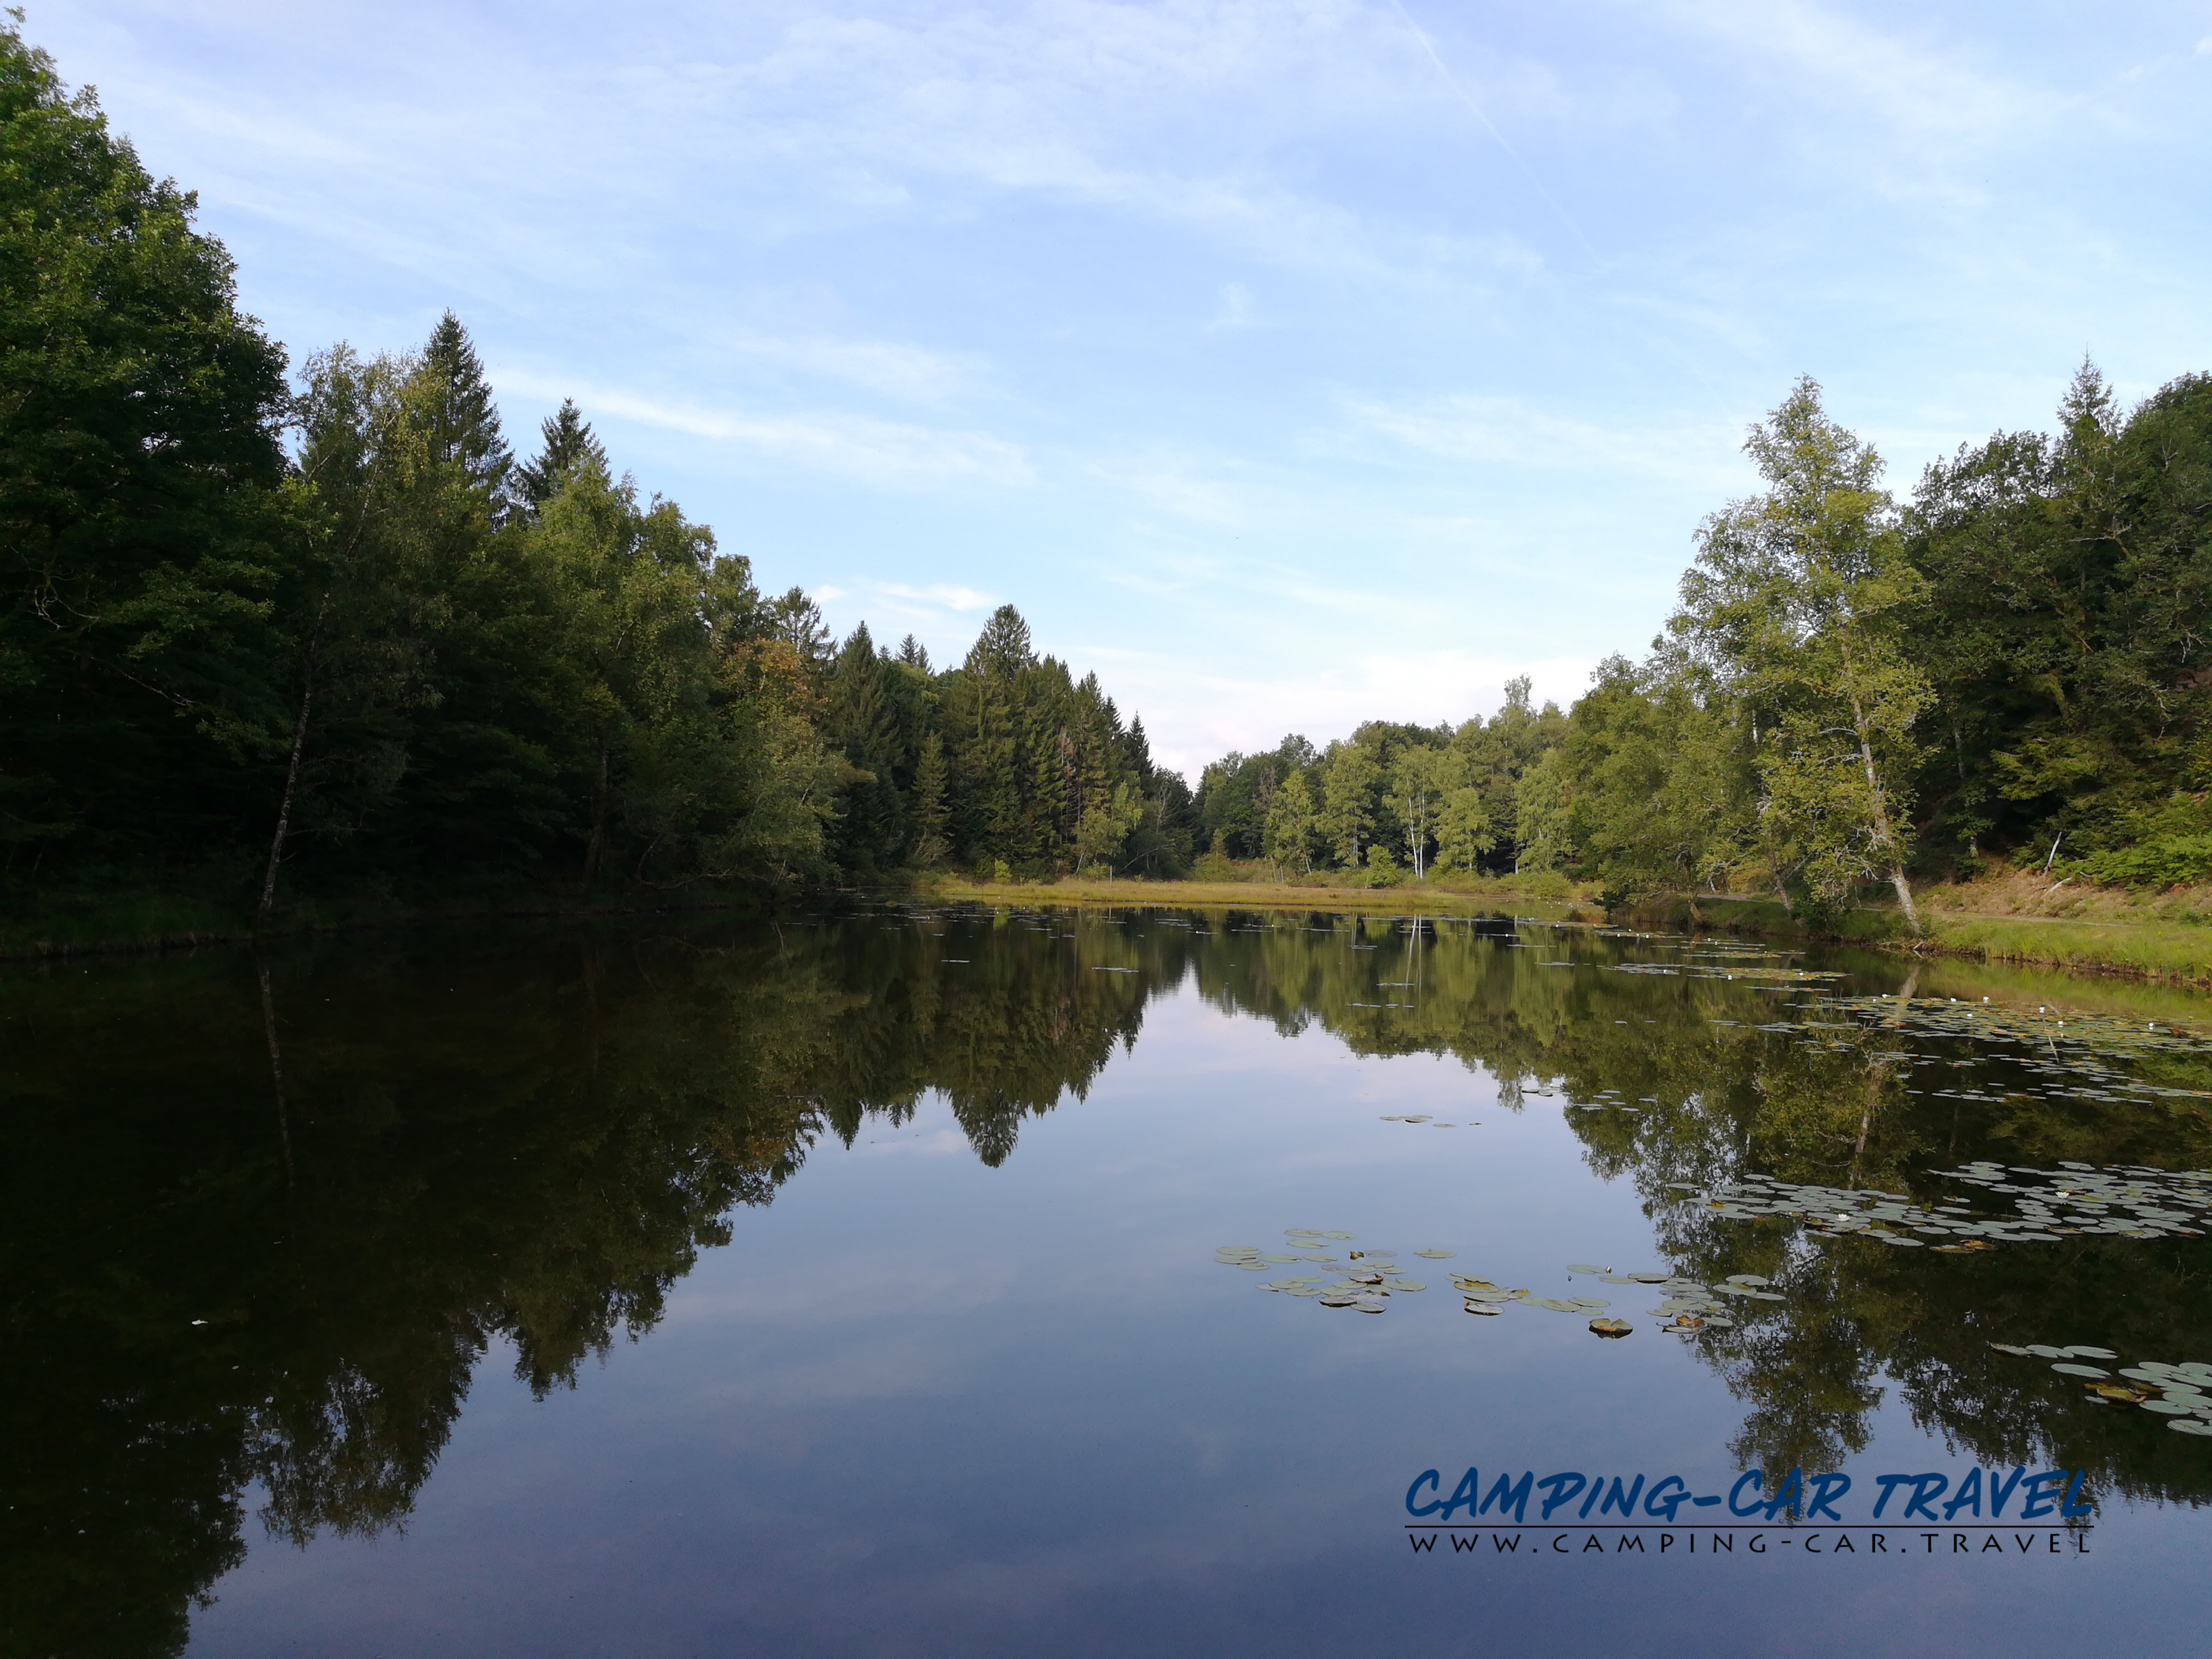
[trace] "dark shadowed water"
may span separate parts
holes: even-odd
[[[0,1652],[10,1655],[1265,1656],[1546,1654],[2196,1654],[2203,1650],[2212,1447],[2211,1181],[2212,1009],[2174,995],[1887,959],[1815,960],[1718,944],[1493,921],[878,909],[714,927],[395,938],[302,952],[13,969],[0,979],[7,1458],[0,1525]]]

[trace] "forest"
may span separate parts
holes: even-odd
[[[2002,433],[1929,467],[1906,501],[1883,489],[1881,457],[1827,416],[1809,378],[1752,430],[1746,447],[1767,488],[1706,518],[1674,611],[1644,658],[1608,657],[1571,710],[1530,708],[1528,682],[1513,681],[1498,715],[1431,729],[1373,721],[1322,750],[1295,736],[1268,754],[1227,756],[1206,769],[1194,800],[1200,837],[1221,858],[1267,859],[1281,869],[1364,871],[1378,884],[1439,872],[1566,872],[1602,884],[1610,903],[1660,892],[1768,895],[1812,919],[1887,888],[1915,925],[1914,881],[1968,878],[2006,860],[2102,883],[2161,889],[2212,875],[2212,669],[2204,651],[2212,580],[2212,376],[2188,374],[2124,410],[2094,366],[2084,364],[2063,401],[2055,434]]]
[[[1319,750],[1302,737],[1207,765],[1195,788],[1152,762],[1142,722],[1036,644],[1012,605],[997,611],[962,661],[939,670],[916,641],[833,640],[805,592],[763,593],[749,560],[616,467],[581,410],[566,403],[517,453],[467,329],[449,312],[415,350],[368,354],[340,343],[294,360],[239,307],[234,265],[184,190],[155,178],[45,53],[0,28],[0,896],[20,908],[49,890],[193,890],[264,915],[333,896],[792,889],[954,868],[991,878],[1215,875],[1262,860],[1277,877],[1389,884],[1455,873],[1595,883],[1611,902],[1664,891],[1770,894],[1811,918],[1884,891],[1915,921],[1913,885],[2021,864],[2088,881],[2160,888],[2212,875],[2212,677],[2202,637],[2212,570],[2212,376],[2184,375],[2129,409],[2085,363],[2047,433],[2002,433],[1929,467],[1906,500],[1885,489],[1881,458],[1830,418],[1808,378],[1752,430],[1747,447],[1766,487],[1705,519],[1673,615],[1644,657],[1610,656],[1564,713],[1515,679],[1496,715],[1433,727],[1373,721]]]
[[[0,28],[0,517],[8,591],[0,617],[0,883],[18,902],[41,886],[192,888],[268,914],[294,897],[383,893],[404,899],[506,888],[674,891],[706,884],[793,886],[955,862],[993,872],[1099,866],[1165,875],[1183,861],[1188,791],[1152,763],[1144,731],[1095,682],[1036,652],[1022,617],[1002,606],[963,661],[939,672],[911,637],[893,652],[860,629],[838,644],[803,591],[763,595],[748,560],[616,467],[573,403],[544,423],[532,453],[513,451],[468,331],[449,313],[415,351],[368,355],[339,343],[293,362],[238,306],[234,267],[221,243],[194,228],[195,198],[149,173],[88,95],[69,94],[48,56]]]

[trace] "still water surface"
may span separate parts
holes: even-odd
[[[3,980],[7,1389],[0,1603],[8,1655],[1122,1655],[1595,1654],[2203,1652],[2212,1449],[2188,1366],[2212,1361],[2204,1188],[2171,1177],[2212,1166],[2212,1010],[2181,996],[1976,970],[1489,921],[873,909],[708,927],[394,939],[258,961],[243,955],[11,972]],[[1441,1516],[1474,1532],[1424,1534],[1468,1471],[1659,1480],[1742,1500],[1741,1471],[1849,1474],[1846,1522],[1689,1508],[1626,1547],[1620,1515]],[[1942,1522],[1867,1526],[1882,1474],[2006,1477],[2081,1469],[2094,1515],[2027,1529],[1977,1504]]]

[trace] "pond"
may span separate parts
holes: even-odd
[[[2201,1652],[2212,1460],[2212,1006],[2179,994],[1972,968],[1497,919],[983,909],[874,902],[768,920],[360,937],[288,951],[15,967],[0,977],[8,1380],[0,1601],[8,1655],[1032,1655],[1657,1654]]]

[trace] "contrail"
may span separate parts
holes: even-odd
[[[1441,77],[1500,149],[1512,160],[1532,187],[1594,258],[1597,252],[1578,225],[1555,198],[1487,115],[1450,71],[1429,38],[1407,9],[1403,0],[1391,0],[1394,7],[1418,40]]]

